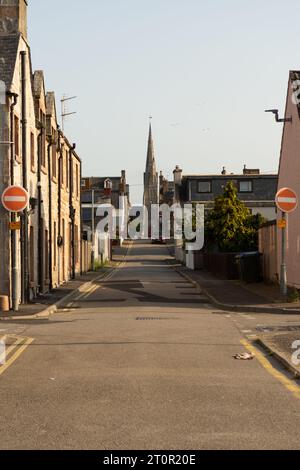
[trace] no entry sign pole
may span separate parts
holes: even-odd
[[[293,212],[297,208],[298,202],[298,198],[296,192],[289,188],[283,188],[278,191],[276,198],[276,204],[278,208],[282,214],[282,220],[280,226],[282,233],[281,261],[280,285],[281,295],[286,298],[287,295],[287,271],[286,256],[287,234],[287,213]]]
[[[14,185],[5,189],[1,197],[2,204],[5,209],[12,214],[11,220],[15,222],[17,213],[21,214],[24,210],[25,212],[29,202],[29,195],[27,191],[22,186]],[[12,307],[14,311],[19,311],[19,270],[17,262],[17,242],[16,225],[10,223],[9,229],[12,230],[12,291]],[[23,256],[24,249],[22,249],[21,256]],[[23,231],[22,233],[21,240],[23,244],[24,242],[22,241],[23,235]]]
[[[286,223],[287,219],[286,214],[285,212],[282,212],[282,220],[284,221],[282,231],[282,252],[281,257],[282,261],[281,266],[281,274],[280,283],[281,295],[284,297],[288,296],[287,295],[287,275],[286,254],[286,248],[287,232]]]

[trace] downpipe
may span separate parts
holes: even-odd
[[[17,238],[17,231],[12,229],[11,234],[11,279],[12,285],[11,292],[12,310],[16,312],[19,310],[19,271],[17,263],[17,249],[18,245]],[[13,100],[10,106],[10,182],[12,187],[15,183],[14,171],[15,161],[15,144],[14,137],[15,139],[14,124],[14,109],[17,104],[18,99],[18,95],[14,93],[8,93],[8,96],[13,99]],[[16,222],[16,213],[11,213],[11,222]]]
[[[28,191],[27,156],[27,100],[26,93],[27,89],[26,76],[26,59],[27,55],[26,51],[21,51],[21,78],[22,100],[22,160],[23,182],[23,188]],[[22,303],[28,303],[29,299],[29,281],[28,236],[28,211],[25,209],[22,216],[22,251],[21,255],[22,259],[22,270],[21,274],[22,280]]]

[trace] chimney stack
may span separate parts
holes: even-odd
[[[173,170],[174,180],[174,184],[176,185],[180,185],[181,187],[182,181],[182,169],[177,165],[174,171]]]
[[[244,165],[243,174],[244,175],[260,175],[260,169],[250,169],[246,167],[248,166]]]
[[[21,33],[24,38],[27,39],[27,14],[28,0],[0,0],[0,36],[15,35]]]

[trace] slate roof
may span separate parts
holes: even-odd
[[[7,89],[9,91],[11,87],[13,79],[14,72],[17,56],[19,43],[20,39],[20,35],[16,35],[14,36],[0,36],[0,80],[4,81]]]

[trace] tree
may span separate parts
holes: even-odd
[[[250,211],[238,197],[237,192],[237,188],[231,180],[226,186],[223,194],[215,199],[214,208],[207,214],[205,222],[206,247],[211,250],[217,250],[223,252],[254,251],[258,249],[258,229],[263,221],[262,215],[251,215]]]

